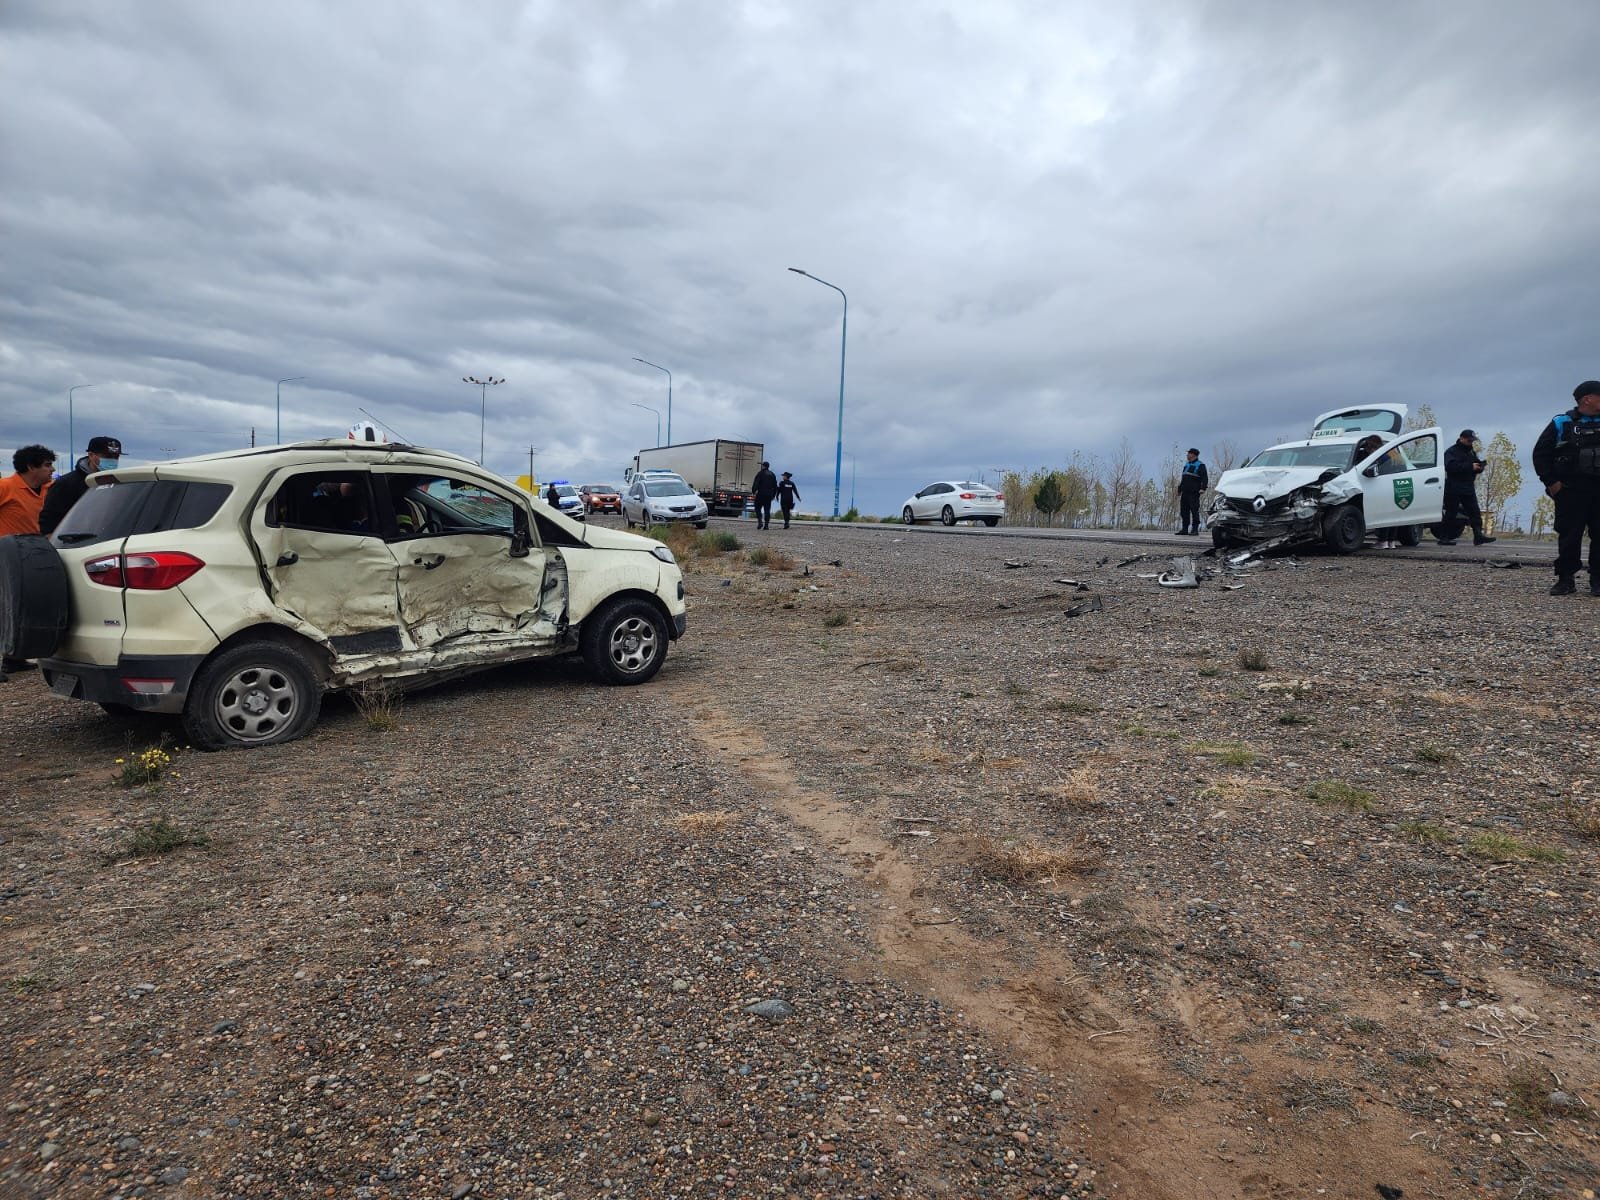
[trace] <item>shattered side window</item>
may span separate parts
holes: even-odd
[[[1403,443],[1400,448],[1409,462],[1412,469],[1424,469],[1436,467],[1439,461],[1437,439],[1434,435],[1429,434]]]

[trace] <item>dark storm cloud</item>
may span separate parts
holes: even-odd
[[[17,4],[0,11],[4,269],[0,442],[64,442],[66,388],[80,382],[78,432],[112,422],[135,456],[214,448],[272,432],[274,381],[284,376],[285,436],[338,435],[367,407],[413,438],[476,454],[479,394],[459,377],[486,370],[509,379],[490,394],[489,464],[514,474],[535,444],[542,473],[613,475],[655,429],[634,401],[665,410],[664,376],[630,361],[635,354],[673,369],[673,436],[762,438],[822,496],[832,478],[840,296],[783,268],[799,265],[850,292],[846,441],[880,511],[926,479],[999,465],[1043,465],[1131,440],[1151,468],[1173,442],[1258,444],[1352,398],[1430,402],[1449,424],[1505,429],[1524,446],[1577,379],[1596,375],[1592,265],[1600,251],[1592,138],[1600,103],[1587,60],[1597,16],[1586,0],[1525,5],[1165,3],[851,6],[705,3],[423,5]]]

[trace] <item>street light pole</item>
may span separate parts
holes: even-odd
[[[665,373],[668,378],[668,388],[666,434],[668,444],[672,443],[671,424],[672,398],[672,372],[666,368],[638,357],[634,357],[633,360],[652,367]],[[659,430],[657,445],[661,445]]]
[[[68,462],[75,462],[75,442],[73,396],[76,390],[98,385],[74,385],[69,388],[69,435],[67,452]]]
[[[474,385],[480,386],[480,455],[478,461],[479,466],[483,466],[484,454],[486,419],[486,392],[487,386],[502,384],[506,381],[504,377],[496,378],[491,373],[482,379],[472,376],[462,377],[462,381]]]
[[[656,418],[656,444],[658,448],[661,444],[661,416],[660,412],[652,407],[636,402],[630,402],[634,406],[642,408],[655,414]]]
[[[836,441],[836,461],[833,515],[836,519],[840,514],[839,508],[842,471],[842,427],[844,408],[845,364],[848,312],[848,298],[843,289],[802,269],[790,267],[789,271],[803,275],[840,293],[844,304],[841,331],[840,381]]]
[[[856,507],[855,495],[856,491],[856,455],[852,454],[852,467],[850,503],[850,509],[854,510]]]
[[[277,416],[275,444],[282,444],[281,431],[281,383],[305,379],[307,377],[288,377],[277,381],[276,392],[276,412]]]

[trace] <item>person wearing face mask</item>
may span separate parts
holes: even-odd
[[[39,532],[47,537],[51,535],[70,509],[87,490],[87,477],[95,472],[114,469],[118,466],[122,446],[117,438],[106,436],[98,436],[90,439],[86,455],[78,461],[74,469],[58,478],[49,489],[39,516]]]

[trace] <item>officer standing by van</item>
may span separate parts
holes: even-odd
[[[1532,466],[1554,503],[1558,550],[1555,566],[1556,581],[1550,589],[1551,596],[1575,593],[1575,574],[1583,566],[1582,541],[1586,530],[1589,537],[1589,588],[1591,595],[1600,596],[1600,381],[1588,380],[1574,388],[1575,407],[1554,417],[1541,433],[1532,452]]]
[[[1179,481],[1179,491],[1181,535],[1198,535],[1200,531],[1200,498],[1207,488],[1209,481],[1207,468],[1200,458],[1200,450],[1191,447],[1187,450],[1185,461],[1182,465]]]

